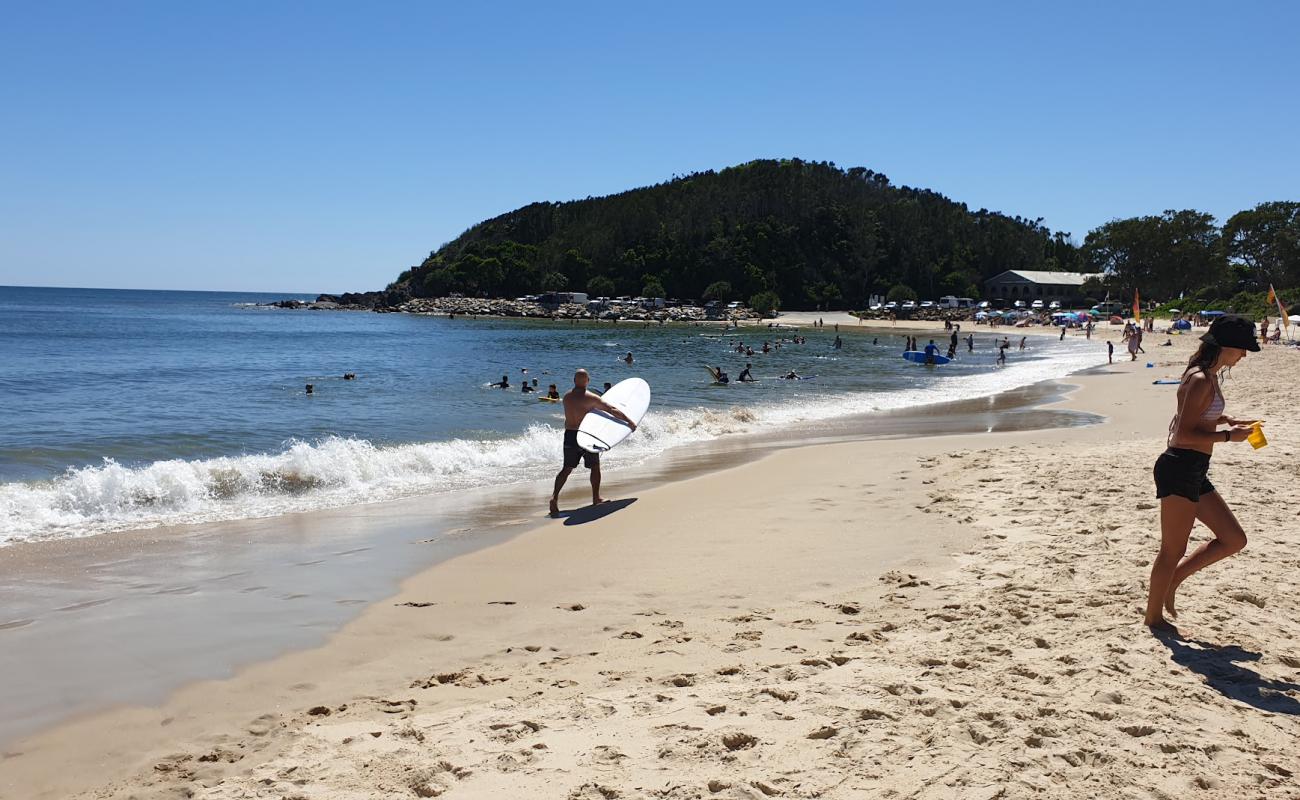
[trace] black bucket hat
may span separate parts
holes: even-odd
[[[1256,338],[1256,329],[1253,321],[1238,315],[1224,315],[1214,321],[1207,332],[1200,337],[1202,341],[1224,347],[1229,347],[1258,352],[1260,347]]]

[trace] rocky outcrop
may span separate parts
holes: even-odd
[[[655,309],[648,309],[628,305],[600,307],[577,304],[566,304],[555,306],[523,301],[499,299],[449,298],[418,298],[402,304],[394,310],[420,314],[453,314],[457,315],[599,320],[687,322],[711,320],[751,319],[758,316],[747,309],[709,310],[696,306],[679,306]]]
[[[707,309],[697,306],[679,306],[651,309],[630,305],[589,306],[580,304],[546,305],[534,302],[516,300],[455,297],[431,298],[411,298],[405,291],[390,290],[381,292],[345,293],[340,295],[320,294],[315,302],[287,300],[266,304],[277,308],[319,310],[358,310],[420,314],[599,320],[686,322],[756,319],[758,315],[748,309]]]

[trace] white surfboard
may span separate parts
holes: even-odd
[[[623,421],[601,410],[593,410],[584,417],[578,429],[576,436],[579,447],[593,453],[605,452],[624,440],[632,431]],[[617,408],[639,425],[649,406],[651,394],[649,384],[641,378],[628,378],[614,385],[600,397],[603,401]]]

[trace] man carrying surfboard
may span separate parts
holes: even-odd
[[[602,400],[601,396],[588,390],[589,374],[585,369],[578,369],[574,376],[574,388],[564,395],[563,404],[565,415],[565,425],[562,468],[556,476],[550,506],[550,516],[559,516],[558,497],[571,471],[582,461],[589,471],[594,505],[605,502],[600,495],[601,474],[600,469],[600,454],[582,449],[578,444],[577,433],[588,412],[599,410],[620,420],[634,431],[637,426],[622,410]]]

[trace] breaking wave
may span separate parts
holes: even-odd
[[[330,437],[314,441],[289,441],[277,452],[194,460],[164,460],[133,467],[106,459],[98,465],[69,469],[54,480],[0,483],[0,546],[26,541],[94,535],[118,530],[269,516],[485,486],[530,481],[549,473],[561,459],[561,438],[556,428],[536,423],[515,437],[492,439],[465,439],[379,446],[363,439]],[[798,423],[988,395],[1064,375],[1099,363],[1094,351],[1079,351],[1014,365],[1003,370],[938,381],[926,387],[899,391],[817,395],[812,384],[797,397],[768,405],[722,409],[693,408],[651,412],[628,442],[604,457],[614,463],[635,463],[657,455],[672,446]]]

